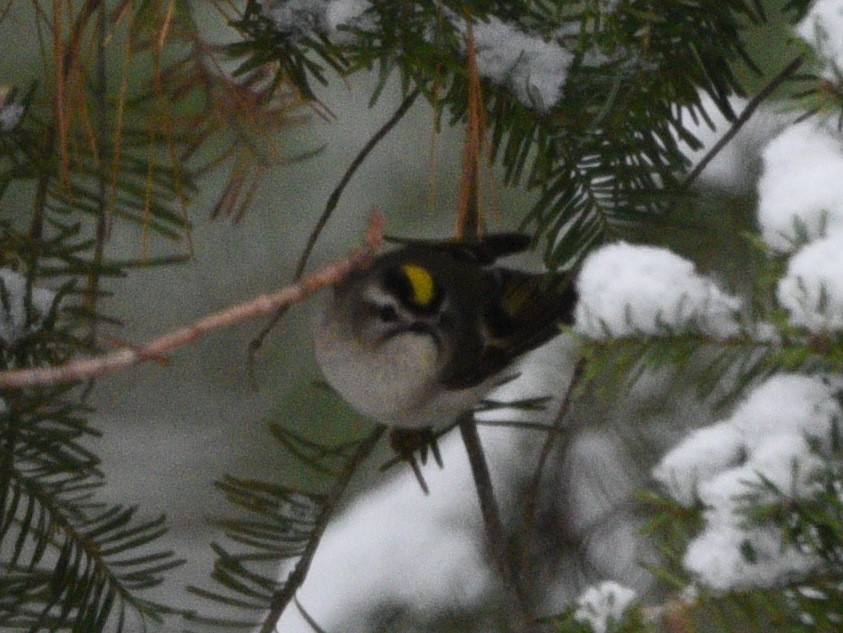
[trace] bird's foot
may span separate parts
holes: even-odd
[[[389,440],[391,446],[396,453],[400,460],[407,462],[410,466],[423,492],[429,495],[429,490],[421,471],[419,460],[423,466],[427,463],[428,450],[437,464],[442,469],[443,464],[436,437],[431,426],[423,429],[413,429],[395,428],[390,431]],[[415,458],[417,451],[419,459]]]

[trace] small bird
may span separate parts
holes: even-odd
[[[571,283],[563,287],[555,276],[525,272],[493,265],[498,258],[523,251],[529,246],[530,237],[517,233],[491,234],[476,242],[403,240],[400,247],[379,256],[370,268],[353,273],[335,286],[315,335],[316,357],[328,383],[357,411],[391,428],[420,430],[454,421],[459,415],[475,407],[492,388],[511,377],[507,371],[516,359],[560,333],[560,326],[571,323],[577,294]]]

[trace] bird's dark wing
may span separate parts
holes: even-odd
[[[482,328],[485,333],[483,347],[478,360],[469,364],[457,362],[452,364],[453,370],[447,373],[442,382],[448,389],[463,389],[478,385],[491,376],[502,371],[521,355],[541,345],[560,332],[562,326],[572,324],[577,295],[573,285],[547,275],[540,275],[502,268],[488,270],[493,282],[494,293],[486,304]]]
[[[493,263],[499,258],[521,252],[527,249],[532,239],[527,234],[511,232],[485,235],[479,241],[445,240],[423,240],[386,237],[388,241],[408,246],[412,246],[446,252],[457,259],[482,265],[489,265]]]

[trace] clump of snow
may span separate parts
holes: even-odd
[[[617,242],[594,251],[586,260],[577,278],[577,288],[580,296],[576,310],[576,330],[592,338],[600,339],[640,334],[655,335],[695,328],[716,338],[727,338],[740,333],[738,315],[742,305],[740,299],[721,291],[713,281],[697,274],[693,263],[663,248]]]
[[[264,5],[265,14],[273,20],[279,33],[294,39],[311,34],[320,28],[323,23],[326,9],[326,2],[318,0],[282,0],[271,5]]]
[[[353,27],[367,31],[374,30],[374,23],[363,14],[372,6],[369,0],[336,0],[329,2],[325,15],[325,22],[329,36],[335,44],[348,44],[353,42],[355,36],[347,31],[343,31],[343,27]]]
[[[628,609],[636,599],[636,591],[612,581],[606,581],[588,588],[576,599],[576,606],[573,616],[576,621],[589,625],[595,633],[606,633],[619,623]]]
[[[764,170],[759,186],[758,218],[763,239],[775,251],[792,254],[785,275],[778,283],[777,296],[780,305],[788,311],[791,324],[814,333],[843,330],[843,137],[831,122],[814,118],[791,126],[772,140],[763,152]]]
[[[500,85],[510,87],[521,103],[540,112],[546,112],[559,101],[574,55],[553,41],[545,41],[541,37],[525,33],[517,27],[490,16],[487,22],[478,22],[472,25],[478,73],[482,76]],[[459,22],[461,29],[465,33],[465,27]]]
[[[683,564],[704,584],[719,589],[778,585],[816,569],[820,562],[818,557],[784,544],[781,529],[775,524],[747,525],[742,511],[748,503],[776,502],[778,498],[771,485],[781,494],[796,498],[808,497],[817,491],[816,477],[823,467],[823,460],[814,450],[830,451],[833,428],[843,416],[838,399],[843,381],[781,373],[771,378],[753,390],[728,419],[694,432],[667,454],[653,471],[653,475],[680,504],[690,506],[698,499],[705,507],[706,529],[688,545]]]
[[[819,561],[814,557],[805,554],[792,547],[782,547],[782,535],[780,529],[769,527],[755,528],[747,530],[731,525],[725,525],[715,529],[709,528],[693,541],[686,551],[683,563],[686,569],[699,577],[704,584],[718,590],[753,587],[766,587],[784,584],[809,574],[817,568]]]
[[[710,518],[718,518],[731,524],[740,521],[740,513],[746,498],[751,497],[759,501],[774,502],[776,497],[770,489],[764,494],[759,486],[763,483],[773,484],[781,493],[797,498],[816,493],[815,478],[822,468],[822,459],[812,452],[809,443],[801,435],[773,434],[757,450],[750,452],[746,462],[715,474],[698,485],[698,496],[703,505],[710,508]]]
[[[802,435],[822,444],[825,450],[831,449],[828,443],[832,420],[841,413],[835,394],[841,386],[818,377],[812,377],[795,374],[779,374],[769,379],[754,389],[732,415],[730,421],[744,436],[747,447],[750,451],[756,451],[775,435]]]
[[[843,31],[843,3],[838,0],[817,0],[803,19],[795,28],[796,34],[812,47],[820,59],[827,65],[826,76],[831,78],[835,77],[835,71],[843,71],[843,39],[841,35]]]
[[[843,229],[832,232],[829,236],[810,243],[801,248],[789,260],[786,275],[778,282],[777,297],[780,305],[788,311],[791,323],[815,333],[843,330]]]
[[[695,503],[698,493],[697,486],[698,482],[708,480],[716,474],[739,463],[743,456],[743,446],[742,437],[738,429],[728,422],[721,422],[704,428],[695,430],[682,442],[671,450],[662,460],[654,472],[655,478],[663,484],[674,499],[684,506],[689,507]]]
[[[339,27],[350,26],[365,27],[366,22],[364,14],[371,5],[368,0],[280,0],[273,3],[264,3],[264,14],[275,22],[278,32],[292,41],[321,33],[338,43],[347,42],[347,33],[343,32]]]
[[[758,219],[764,240],[772,248],[781,252],[790,252],[802,242],[816,239],[838,228],[843,228],[843,138],[827,124],[811,119],[789,127],[768,144],[763,153],[764,170],[758,186],[759,198]]]
[[[27,329],[27,319],[25,303],[26,289],[26,278],[13,270],[7,269],[0,269],[0,341],[6,345],[11,346],[27,333],[36,327],[39,320],[48,315],[55,300],[56,292],[41,288],[33,288],[32,292],[31,303],[34,312],[31,316],[34,320]]]
[[[780,305],[788,311],[791,324],[815,333],[843,330],[843,138],[834,121],[814,117],[788,128],[771,141],[763,152],[764,170],[759,185],[758,219],[764,241],[774,250],[791,255],[785,276],[778,282],[777,297]],[[843,68],[843,4],[840,0],[817,0],[794,31],[813,48],[827,67],[826,76],[834,81]]]

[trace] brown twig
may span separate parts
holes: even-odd
[[[276,628],[277,622],[306,578],[310,566],[325,530],[351,478],[361,464],[369,455],[385,431],[385,427],[377,426],[371,434],[361,441],[354,453],[343,467],[330,490],[315,522],[315,526],[304,549],[293,570],[286,579],[282,588],[273,595],[267,615],[260,629],[260,633],[272,633]]]
[[[466,19],[466,32],[467,88],[468,92],[466,134],[463,147],[462,176],[460,186],[456,232],[458,238],[473,241],[478,240],[483,229],[480,205],[480,165],[485,143],[486,115],[478,69],[471,21]]]
[[[360,151],[348,167],[337,185],[330,195],[323,211],[312,230],[304,249],[298,261],[294,275],[294,281],[299,280],[302,276],[313,249],[319,237],[334,211],[345,188],[359,167],[374,148],[403,117],[412,106],[419,95],[420,91],[416,89],[407,95],[391,118],[373,135]],[[268,334],[283,316],[285,311],[283,307],[277,310],[270,320],[255,338],[249,343],[249,356],[251,360]]]
[[[262,295],[201,319],[138,347],[122,349],[97,357],[73,361],[59,366],[14,370],[0,373],[0,388],[18,388],[59,384],[99,376],[117,369],[160,358],[178,347],[191,343],[210,331],[274,311],[280,307],[300,302],[322,287],[339,282],[352,271],[370,265],[374,254],[382,244],[382,217],[377,213],[373,213],[366,234],[366,244],[349,254],[346,258],[329,264],[317,272],[297,282],[272,293]]]
[[[804,56],[800,55],[795,58],[749,101],[743,111],[735,120],[730,128],[711,148],[706,154],[688,174],[682,182],[682,188],[687,189],[696,180],[706,167],[723,149],[749,120],[761,104],[765,100],[786,80],[793,75],[804,62]]]

